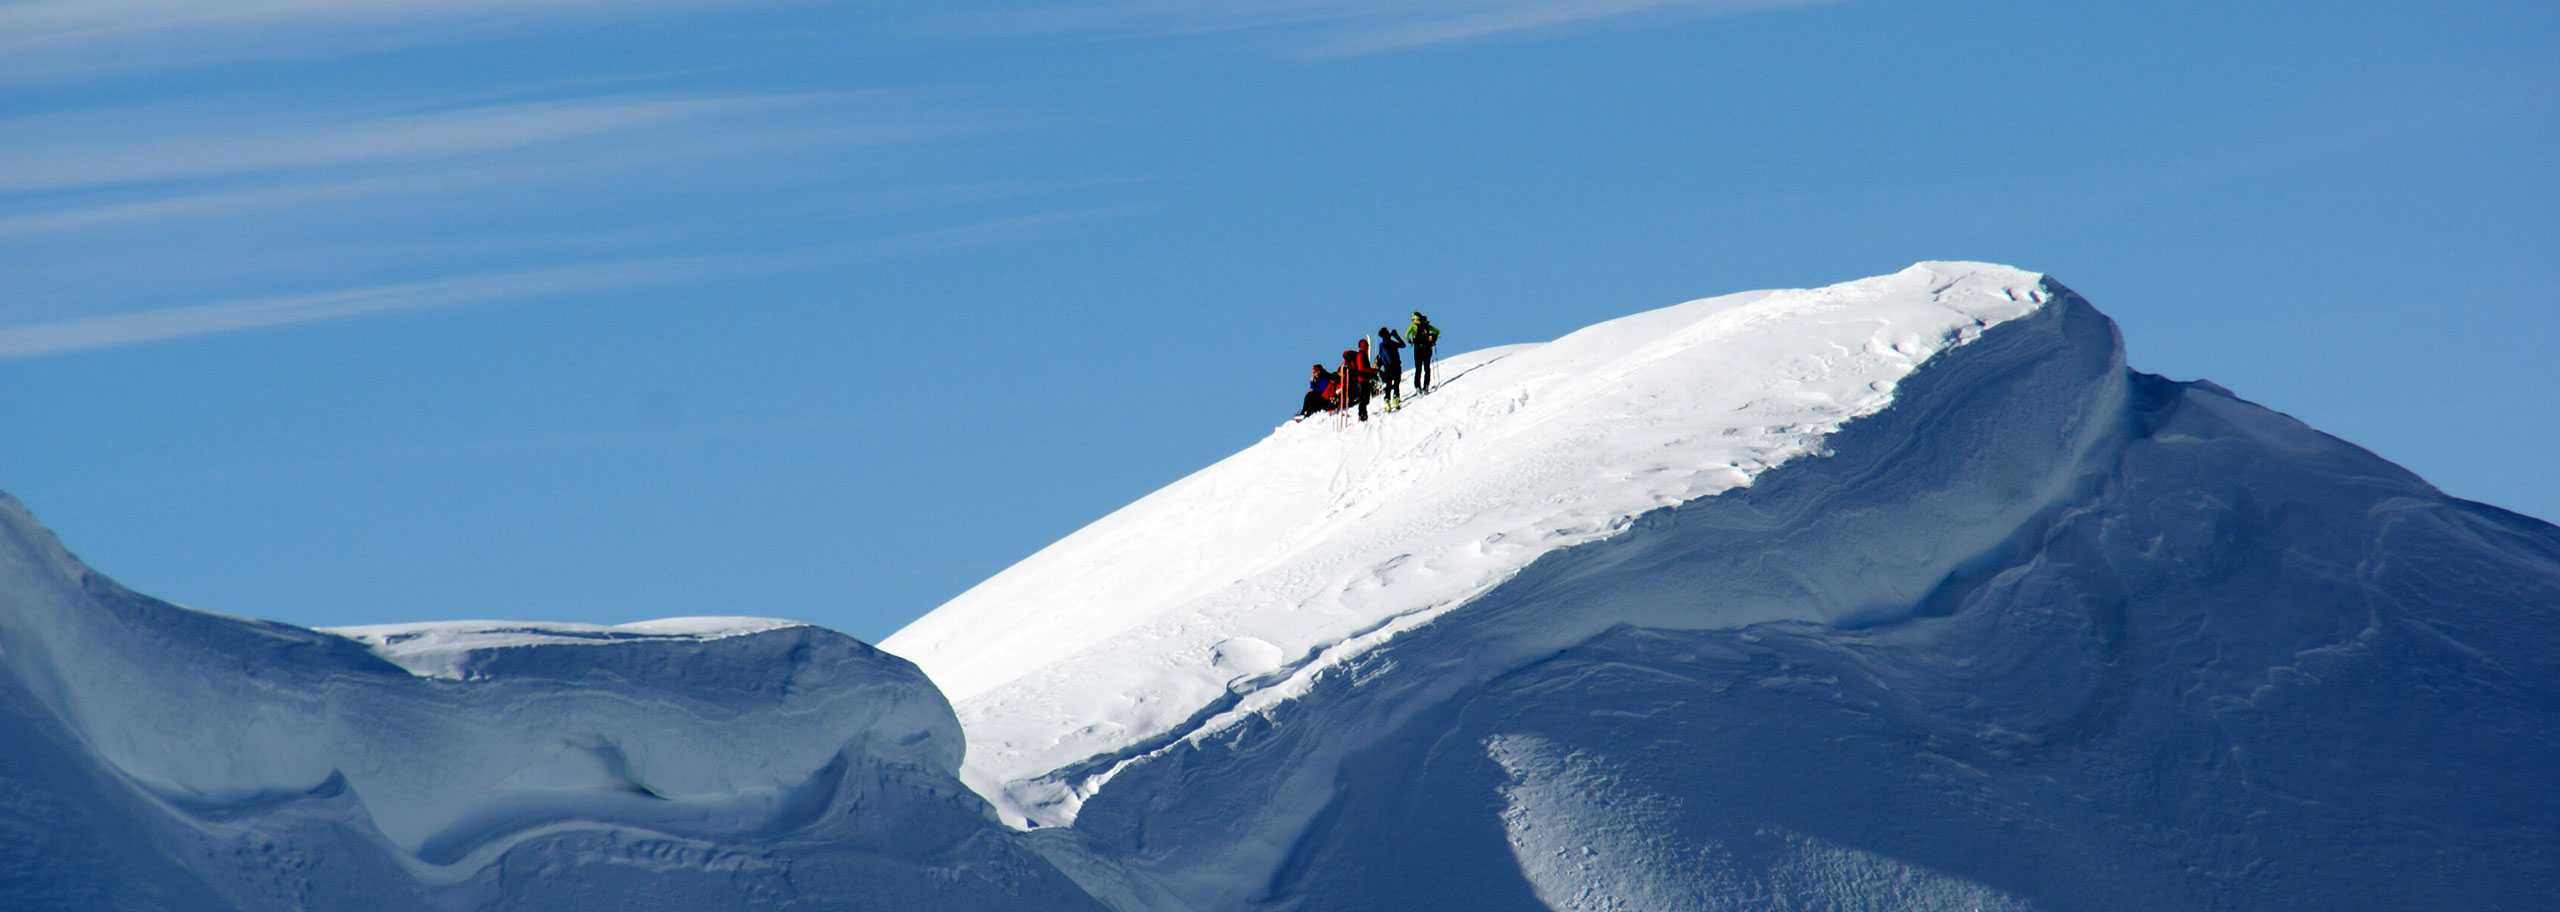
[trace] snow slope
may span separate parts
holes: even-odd
[[[334,634],[191,611],[130,593],[81,566],[12,501],[0,498],[0,725],[13,735],[0,775],[0,843],[0,908],[327,908],[710,908],[753,897],[760,905],[811,908],[1085,908],[1083,893],[1018,844],[956,780],[960,736],[946,703],[910,665],[832,631],[778,620],[702,618],[613,627],[465,622],[347,629]]]
[[[1129,757],[1224,726],[1301,691],[1316,674],[1483,593],[1544,553],[1614,536],[1636,515],[1746,485],[1765,468],[1822,450],[1824,435],[1891,402],[1895,385],[1935,352],[1976,339],[1985,328],[2034,311],[2047,297],[2036,275],[1975,264],[1922,264],[1895,275],[1809,291],[1757,292],[1697,301],[1599,324],[1550,343],[1460,354],[1435,365],[1441,386],[1397,413],[1346,429],[1322,418],[1280,427],[1270,438],[1112,514],[986,581],[882,642],[883,648],[917,662],[956,703],[969,737],[969,780],[1016,820],[1059,825]]]
[[[2129,372],[2111,323],[2058,283],[1998,267],[1927,263],[1898,275],[1821,290],[1719,298],[1602,325],[1551,344],[1454,359],[1447,389],[1372,427],[1296,425],[1057,544],[887,641],[947,684],[971,739],[971,780],[1034,822],[1049,857],[1124,909],[2546,909],[2560,884],[2560,528],[2441,494],[2397,467],[2218,389]]]

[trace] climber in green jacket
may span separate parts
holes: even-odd
[[[1428,392],[1431,384],[1431,366],[1433,350],[1440,331],[1422,312],[1415,311],[1404,339],[1413,350],[1415,362],[1415,385],[1417,394]]]

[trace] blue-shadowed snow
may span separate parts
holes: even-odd
[[[1892,406],[1841,426],[1812,454],[1757,473],[1750,484],[1640,515],[1614,535],[1548,551],[1461,604],[1328,664],[1282,700],[1228,707],[1188,732],[1052,776],[1078,786],[1075,823],[1050,840],[1062,865],[1160,890],[1149,908],[1702,910],[2545,909],[2560,890],[2560,725],[2560,527],[2443,495],[2401,468],[2214,387],[2130,373],[2111,323],[2076,295],[2045,281],[2045,304],[1934,356],[1895,387]]]
[[[1367,426],[1298,424],[1071,537],[889,640],[950,687],[970,738],[972,783],[1035,823],[1049,857],[1126,908],[1448,909],[2544,909],[2560,883],[2560,667],[2560,528],[2445,496],[2387,461],[2214,388],[2131,373],[2111,323],[2060,284],[1997,267],[1927,264],[1898,275],[1827,289],[1714,299],[1603,325],[1554,343],[1451,358],[1448,388]]]
[[[878,909],[1667,910],[2546,909],[2560,878],[2560,527],[2443,495],[2396,465],[2213,387],[2131,372],[2111,322],[2057,282],[2003,266],[1935,262],[1832,288],[1732,295],[1639,314],[1547,342],[1446,357],[1440,390],[1366,423],[1312,418],[1103,519],[923,618],[887,643],[916,664],[826,630],[768,618],[700,617],[615,626],[483,621],[310,630],[182,609],[129,592],[80,565],[12,501],[0,500],[0,908]]]
[[[84,568],[16,505],[0,497],[1,701],[20,773],[0,781],[0,810],[87,795],[47,814],[95,821],[96,842],[48,838],[34,819],[8,814],[0,838],[37,873],[9,877],[0,897],[35,907],[77,906],[135,875],[144,894],[198,897],[138,903],[176,908],[712,908],[754,897],[809,908],[1085,908],[1084,893],[1021,847],[959,783],[960,733],[946,702],[911,665],[831,630],[765,618],[684,618],[614,626],[473,621],[377,626],[325,632],[194,611],[133,594]],[[106,874],[51,873],[54,853],[77,853]],[[547,872],[528,883],[511,868]]]

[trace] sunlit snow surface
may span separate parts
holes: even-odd
[[[1282,426],[1266,440],[1110,515],[967,592],[883,642],[883,648],[917,662],[955,702],[968,735],[970,781],[1018,818],[1052,825],[1072,821],[1082,794],[1105,783],[1119,761],[1176,737],[1211,731],[1297,692],[1320,671],[1488,590],[1542,554],[1614,536],[1634,516],[1748,484],[1762,470],[1821,450],[1824,434],[1891,403],[1896,384],[1925,360],[2045,303],[2041,276],[1980,264],[1929,263],[1889,276],[1814,290],[1759,292],[1696,301],[1595,325],[1549,343],[1482,350],[1436,364],[1437,386],[1399,411],[1363,422],[1320,417]],[[1795,605],[1739,606],[1734,623],[1796,615]]]

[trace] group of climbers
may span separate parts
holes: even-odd
[[[1402,349],[1412,347],[1416,364],[1414,375],[1416,396],[1428,391],[1431,379],[1430,364],[1439,329],[1417,310],[1403,335],[1390,327],[1379,328],[1374,358],[1370,338],[1361,338],[1354,349],[1343,351],[1340,366],[1331,370],[1321,363],[1311,365],[1309,385],[1297,417],[1301,419],[1320,411],[1338,413],[1355,409],[1360,420],[1368,421],[1368,405],[1373,398],[1382,398],[1385,412],[1401,408],[1403,376]]]

